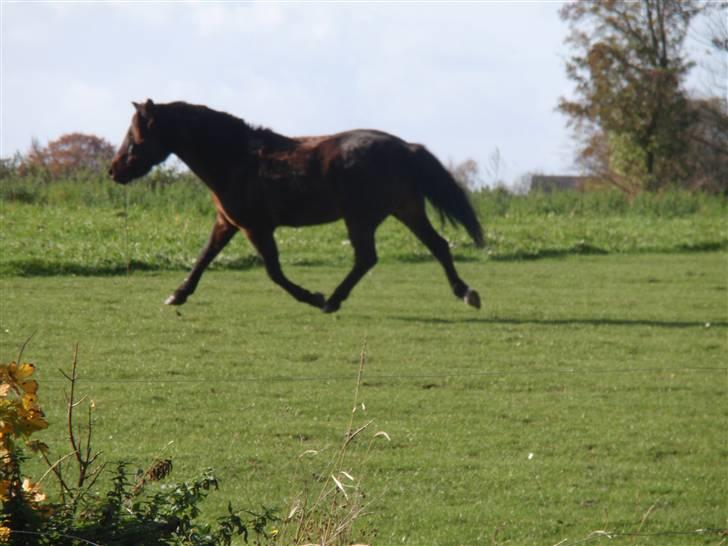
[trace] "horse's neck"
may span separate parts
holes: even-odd
[[[172,151],[182,162],[186,164],[193,173],[214,190],[213,186],[217,177],[215,170],[213,161],[205,160],[205,158],[193,144],[183,144],[175,147]]]
[[[214,138],[215,133],[205,126],[205,120],[192,120],[178,119],[172,128],[170,136],[171,152],[178,156],[194,173],[215,192],[219,183],[225,183],[225,178],[233,172],[242,172],[247,162],[247,144],[244,132],[236,138],[225,139],[224,137]]]

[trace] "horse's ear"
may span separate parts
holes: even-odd
[[[143,104],[132,101],[132,104],[138,113],[144,116],[151,114],[152,110],[155,105],[151,99],[147,99],[145,103]]]
[[[147,121],[147,128],[151,130],[155,125],[155,119],[154,115],[155,111],[155,105],[151,99],[147,99],[145,103],[143,108],[144,112],[144,116]]]
[[[132,104],[136,110],[139,115],[141,119],[146,120],[146,125],[148,129],[154,129],[155,121],[153,116],[154,110],[155,105],[151,99],[147,99],[146,102],[142,104],[132,101]]]

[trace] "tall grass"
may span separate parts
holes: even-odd
[[[72,179],[51,182],[41,176],[0,179],[0,276],[72,274],[116,274],[134,270],[180,270],[190,268],[209,234],[214,214],[208,190],[190,174],[158,169],[143,179],[122,187],[99,175],[81,174]],[[476,248],[463,229],[435,225],[449,242],[456,261],[531,259],[583,254],[706,251],[728,249],[727,198],[678,190],[642,195],[632,200],[614,191],[539,193],[518,196],[499,189],[474,192],[471,198],[486,231],[486,250]],[[348,266],[352,254],[341,222],[317,227],[279,229],[275,232],[283,264]],[[433,260],[429,252],[403,225],[388,219],[377,232],[377,248],[380,261],[417,262]],[[216,268],[244,269],[260,264],[253,250],[239,236],[212,265]]]
[[[121,186],[112,182],[108,177],[88,172],[78,172],[75,177],[61,180],[52,180],[41,174],[23,177],[8,177],[0,180],[0,202],[16,202],[57,207],[86,207],[119,209],[131,206],[147,210],[151,209],[196,211],[202,213],[210,213],[210,200],[207,189],[190,173],[178,173],[165,169],[156,169],[151,173],[139,181],[126,186]]]
[[[697,214],[718,215],[725,213],[728,200],[722,197],[676,188],[657,193],[642,193],[633,199],[617,190],[605,190],[584,192],[576,191],[562,191],[549,193],[533,192],[526,195],[516,195],[501,189],[479,191],[473,195],[474,202],[484,217],[531,216],[568,216],[572,217],[601,216],[646,216],[668,218],[684,217]]]
[[[107,176],[81,171],[71,178],[53,181],[41,173],[25,177],[11,176],[0,179],[0,202],[18,202],[51,206],[79,206],[121,208],[127,205],[148,209],[192,210],[207,214],[210,209],[208,190],[190,173],[158,168],[144,178],[125,187],[114,184]],[[483,218],[516,216],[553,215],[578,216],[603,215],[617,216],[632,215],[673,218],[698,214],[719,215],[725,214],[728,208],[728,199],[724,196],[718,196],[676,188],[656,193],[642,193],[633,199],[617,190],[592,191],[588,192],[566,191],[548,193],[534,192],[527,195],[517,195],[501,188],[480,190],[471,194],[472,201]]]

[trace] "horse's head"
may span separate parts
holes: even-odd
[[[163,144],[157,122],[157,107],[149,98],[144,104],[132,103],[136,111],[132,119],[131,124],[124,140],[111,162],[109,174],[116,183],[125,184],[148,173],[153,167],[166,159],[171,152]]]

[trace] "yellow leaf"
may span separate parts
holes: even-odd
[[[40,411],[40,408],[38,406],[38,399],[37,395],[33,394],[25,394],[22,400],[23,408],[26,410],[33,410]]]
[[[48,424],[45,420],[42,411],[34,409],[30,409],[27,414],[22,416],[21,421],[20,432],[23,434],[28,435],[35,431],[44,429],[48,427]]]
[[[4,502],[6,502],[9,498],[9,493],[10,481],[8,480],[0,480],[0,499]]]
[[[7,397],[8,393],[10,390],[10,384],[5,382],[0,386],[0,397],[4,397],[3,398]]]
[[[13,389],[17,390],[19,385],[23,383],[27,379],[35,372],[35,366],[31,363],[25,363],[18,366],[14,361],[9,364],[0,366],[0,378],[2,381],[3,385],[7,384]]]
[[[38,389],[38,385],[37,381],[33,380],[27,380],[22,382],[21,387],[24,392],[30,394],[36,394]]]
[[[18,367],[14,374],[13,373],[16,382],[20,383],[29,377],[34,373],[35,369],[35,365],[31,363],[24,363]]]

